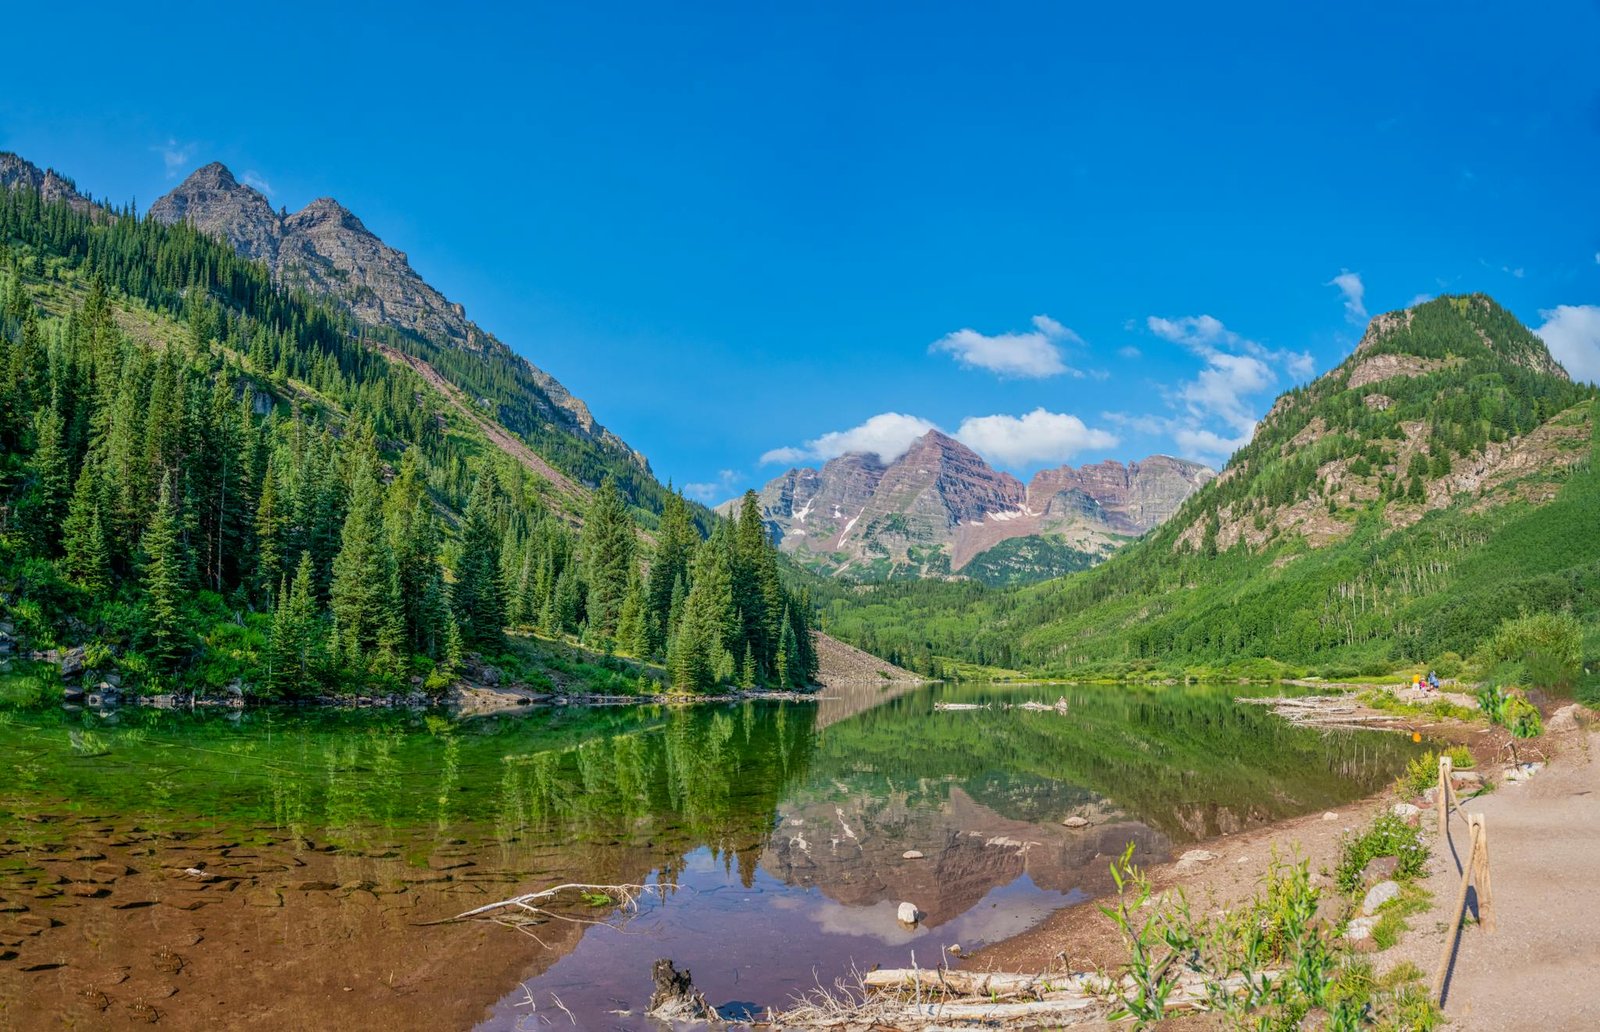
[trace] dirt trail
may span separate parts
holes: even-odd
[[[1528,781],[1506,782],[1498,764],[1483,762],[1497,743],[1487,736],[1475,746],[1481,770],[1499,784],[1495,792],[1465,801],[1464,811],[1486,816],[1497,929],[1492,934],[1473,923],[1462,929],[1443,1004],[1453,1032],[1600,1030],[1600,995],[1593,976],[1600,967],[1600,784],[1600,724],[1588,728],[1546,735],[1537,742],[1551,761]],[[1204,844],[1218,858],[1188,872],[1172,863],[1150,871],[1158,888],[1180,885],[1209,908],[1242,898],[1252,890],[1272,847],[1310,860],[1313,873],[1333,869],[1341,837],[1395,802],[1387,791],[1323,818],[1316,814]],[[962,966],[980,970],[1081,969],[1120,962],[1124,951],[1112,928],[1090,904],[1063,909],[1035,929],[982,950]],[[1424,884],[1434,898],[1432,911],[1406,919],[1410,929],[1394,948],[1370,955],[1379,973],[1410,961],[1431,980],[1443,947],[1468,843],[1465,816],[1452,814],[1449,840],[1440,838],[1431,807],[1423,811],[1423,829],[1432,852]],[[1173,1025],[1205,1027],[1200,1019],[1189,1018]],[[1313,874],[1315,882],[1328,885],[1326,875]]]
[[[1496,922],[1493,934],[1472,923],[1462,930],[1444,1006],[1453,1030],[1537,1029],[1546,1032],[1600,1028],[1600,994],[1595,991],[1594,975],[1600,964],[1600,800],[1600,731],[1577,731],[1555,736],[1553,762],[1524,784],[1502,782],[1494,793],[1464,802],[1464,811],[1485,815]],[[1435,899],[1434,911],[1409,920],[1414,931],[1383,958],[1410,959],[1431,976],[1445,941],[1444,931],[1459,884],[1459,868],[1468,848],[1465,818],[1452,814],[1448,844],[1435,833],[1430,843],[1436,852],[1427,884]]]
[[[372,347],[390,361],[407,365],[437,390],[463,415],[470,420],[498,447],[531,471],[549,481],[560,493],[581,504],[587,498],[587,492],[581,489],[537,454],[525,443],[496,422],[479,413],[456,385],[448,381],[426,361],[393,348],[374,343]]]

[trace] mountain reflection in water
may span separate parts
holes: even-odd
[[[588,1027],[642,1026],[651,960],[664,955],[689,968],[712,1002],[769,1006],[858,968],[932,958],[952,942],[968,948],[1024,930],[1058,906],[1108,890],[1107,861],[1131,842],[1146,862],[1162,860],[1179,844],[1349,802],[1388,782],[1417,748],[1395,735],[1313,733],[1231,700],[1237,689],[934,686],[809,703],[750,703],[698,708],[556,708],[459,722],[438,714],[258,712],[235,717],[138,711],[111,716],[36,710],[2,714],[0,742],[15,771],[6,781],[0,894],[52,919],[51,927],[18,938],[19,960],[0,968],[0,1012],[25,1024],[98,1019],[100,999],[77,991],[89,979],[112,1008],[153,996],[168,1028],[408,1025],[509,1028],[555,1011],[552,992]],[[554,921],[524,931],[480,923],[428,926],[423,923],[525,891],[569,881],[657,886],[626,923],[608,907],[568,915],[621,927]],[[915,930],[895,921],[898,902],[909,899],[927,916]],[[183,954],[177,973],[148,972],[152,952]],[[1011,709],[1007,704],[1060,699],[1066,712]],[[49,955],[67,966],[25,973],[19,967]],[[86,872],[95,864],[128,872],[94,883]],[[935,712],[935,700],[988,707]]]

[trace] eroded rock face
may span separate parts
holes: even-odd
[[[42,201],[49,203],[64,201],[76,211],[85,211],[92,205],[90,199],[78,191],[75,184],[52,169],[42,170],[14,153],[0,151],[0,187],[7,189],[24,188],[39,191]]]
[[[278,280],[338,302],[363,322],[415,332],[442,346],[477,352],[497,352],[526,366],[548,405],[549,418],[575,432],[613,446],[626,448],[622,441],[595,421],[586,405],[549,374],[513,355],[506,345],[468,319],[462,306],[448,300],[410,267],[408,258],[369,230],[356,215],[331,198],[318,198],[296,213],[274,210],[265,196],[237,178],[220,162],[203,166],[151,206],[149,216],[168,224],[183,222],[227,242],[245,257],[264,262]],[[632,453],[642,467],[644,458]]]
[[[977,555],[1008,539],[1049,534],[1086,553],[1101,556],[1168,519],[1188,497],[1216,475],[1203,465],[1161,455],[1126,465],[1111,461],[1075,468],[1066,466],[1038,473],[1026,487],[1012,475],[994,469],[963,443],[933,429],[887,466],[871,455],[851,454],[832,459],[820,469],[791,469],[767,484],[760,494],[763,516],[783,548],[839,572],[908,572],[934,576],[958,572]]]
[[[1031,508],[1041,509],[1060,504],[1059,496],[1076,492],[1094,501],[1108,526],[1129,534],[1142,534],[1166,521],[1191,494],[1215,477],[1215,472],[1202,465],[1171,457],[1158,455],[1125,465],[1111,460],[1074,469],[1068,466],[1042,471],[1034,476],[1028,488],[1028,501]]]

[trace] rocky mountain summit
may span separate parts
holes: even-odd
[[[78,190],[74,182],[52,169],[43,170],[12,152],[0,152],[0,188],[6,189],[25,188],[38,192],[43,203],[63,201],[75,210],[83,211],[92,206],[92,201]]]
[[[1127,465],[1110,461],[1075,469],[1068,466],[1041,471],[1026,485],[1010,474],[993,469],[974,451],[950,436],[932,429],[888,465],[874,455],[853,453],[829,460],[821,469],[793,468],[768,483],[759,494],[763,513],[783,549],[819,570],[858,577],[956,575],[1003,543],[1031,537],[1053,555],[1035,573],[1044,576],[1089,565],[1169,518],[1188,496],[1215,476],[1207,467],[1163,455]],[[1040,549],[1020,551],[1013,546],[1001,566],[1015,566],[1019,555],[1037,566]]]
[[[242,255],[265,263],[279,281],[337,301],[363,322],[404,331],[443,347],[521,366],[549,420],[564,430],[627,453],[642,468],[646,461],[596,421],[587,407],[552,376],[513,353],[505,344],[467,318],[464,307],[447,299],[412,268],[407,257],[370,231],[355,214],[331,198],[319,198],[294,213],[275,209],[262,193],[238,180],[224,164],[214,162],[201,167],[150,207],[149,216],[168,224],[186,222],[201,231],[229,242]]]

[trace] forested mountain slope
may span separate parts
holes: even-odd
[[[396,331],[362,326],[346,311],[274,282],[267,268],[194,228],[81,204],[29,180],[0,191],[0,613],[0,689],[29,671],[20,656],[34,650],[74,650],[72,664],[142,693],[236,692],[275,697],[443,688],[471,650],[496,657],[507,626],[581,637],[590,647],[664,661],[673,684],[694,691],[724,683],[801,685],[815,672],[807,603],[779,582],[777,553],[763,537],[754,506],[703,541],[689,505],[639,474],[663,500],[659,515],[630,507],[612,475],[578,504],[494,438],[492,426],[413,365],[382,353],[421,346]],[[654,526],[653,541],[640,540],[635,516]]]
[[[372,234],[356,215],[332,198],[318,198],[296,213],[276,212],[261,193],[237,180],[221,162],[201,167],[151,206],[148,216],[168,224],[185,222],[232,245],[242,256],[265,263],[279,283],[331,300],[367,325],[392,327],[431,346],[429,359],[445,361],[451,351],[470,353],[475,362],[448,361],[447,369],[461,378],[463,387],[504,377],[521,395],[507,394],[497,415],[520,434],[535,428],[564,433],[595,444],[608,455],[626,457],[644,469],[646,460],[595,420],[586,405],[546,372],[514,354],[505,344],[467,318],[464,308],[448,300],[412,269],[406,256]]]
[[[1475,295],[1447,297],[1375,318],[1354,354],[1321,379],[1282,396],[1219,477],[1188,500],[1171,521],[1098,568],[1017,592],[897,590],[908,597],[893,601],[873,591],[840,595],[826,608],[830,626],[844,636],[913,662],[917,656],[945,656],[1040,670],[1179,667],[1266,657],[1309,668],[1427,661],[1470,650],[1502,620],[1525,610],[1569,609],[1591,616],[1600,610],[1600,483],[1596,471],[1596,390],[1571,383],[1539,339],[1490,298]],[[898,620],[907,606],[923,611],[916,625]]]
[[[262,263],[275,284],[323,300],[346,316],[347,329],[396,362],[404,360],[426,375],[452,384],[477,417],[502,425],[559,475],[550,501],[572,518],[580,516],[590,491],[609,475],[647,524],[664,505],[666,491],[654,478],[645,459],[595,420],[586,405],[552,377],[469,320],[461,306],[449,301],[411,269],[405,255],[388,246],[337,201],[322,197],[297,213],[277,212],[258,191],[238,182],[221,163],[202,167],[150,207],[149,218],[168,224],[183,223],[222,241],[245,258]],[[61,201],[83,214],[98,207],[69,180],[52,169],[43,171],[15,154],[0,153],[0,186],[38,193],[46,203]]]

